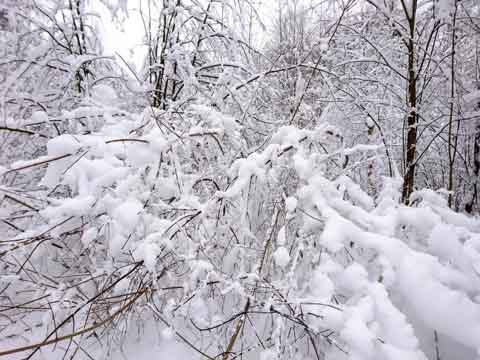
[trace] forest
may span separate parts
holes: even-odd
[[[0,360],[480,360],[480,0],[0,0]]]

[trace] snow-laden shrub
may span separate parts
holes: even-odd
[[[49,358],[51,351],[87,359],[89,353],[115,359],[127,338],[159,328],[164,342],[178,340],[193,358],[234,359],[435,359],[440,351],[463,352],[472,358],[480,343],[480,308],[479,299],[480,223],[475,219],[450,211],[442,194],[427,190],[414,193],[411,208],[399,204],[401,182],[387,178],[378,197],[373,199],[348,177],[356,163],[343,168],[344,156],[367,157],[382,153],[380,146],[341,147],[334,128],[324,123],[310,130],[289,126],[279,127],[265,144],[249,149],[242,135],[242,124],[213,106],[191,102],[180,115],[147,107],[142,113],[123,111],[121,116],[111,116],[112,108],[95,108],[103,115],[88,134],[62,134],[47,141],[48,154],[27,164],[15,164],[5,172],[25,171],[48,164],[33,208],[39,215],[18,234],[1,241],[1,303],[6,331],[0,355],[33,353]],[[141,347],[150,346],[159,339],[151,339]]]

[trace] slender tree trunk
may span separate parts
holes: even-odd
[[[457,0],[455,0],[455,6],[454,13],[452,19],[452,34],[451,57],[451,75],[450,108],[448,130],[448,145],[449,167],[449,174],[448,185],[447,189],[449,192],[448,199],[448,203],[449,207],[452,207],[453,203],[454,175],[454,166],[457,148],[458,130],[456,135],[453,132],[454,102],[456,89],[455,88],[455,61],[456,39],[456,24],[457,4]]]
[[[469,200],[465,205],[465,211],[468,213],[472,213],[475,204],[477,200],[478,192],[478,185],[477,185],[480,173],[480,124],[477,120],[477,124],[475,128],[474,142],[473,157],[473,165],[474,163],[473,172],[473,187],[471,196]],[[478,106],[480,107],[480,103]]]
[[[418,116],[416,107],[417,105],[417,87],[416,68],[415,64],[416,60],[415,51],[415,30],[417,3],[417,0],[413,0],[411,4],[411,8],[407,9],[407,4],[402,0],[402,4],[408,21],[410,36],[407,47],[408,53],[408,97],[407,102],[408,106],[407,129],[406,158],[405,167],[404,182],[402,192],[402,198],[404,203],[408,205],[410,196],[413,191],[415,182],[416,151],[417,139],[417,130]]]
[[[367,190],[370,195],[374,195],[376,186],[375,185],[375,160],[372,160],[368,163],[367,168]],[[373,122],[369,119],[370,121],[367,122],[367,133],[368,143],[369,145],[373,145],[375,136],[374,135],[375,126]]]

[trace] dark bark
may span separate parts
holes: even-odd
[[[404,181],[402,192],[402,199],[405,204],[409,204],[409,198],[413,191],[415,182],[416,153],[417,139],[417,132],[418,116],[416,107],[417,105],[417,79],[415,65],[416,58],[415,55],[415,25],[416,19],[417,1],[413,0],[410,15],[404,4],[405,13],[409,24],[410,38],[407,45],[408,55],[408,100],[407,102],[409,109],[407,120],[407,130],[406,155]]]

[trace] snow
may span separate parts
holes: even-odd
[[[311,291],[313,298],[317,301],[329,303],[332,296],[334,292],[335,285],[330,278],[327,273],[325,273],[320,267],[314,271],[312,279],[310,284],[312,291]]]
[[[363,191],[359,185],[354,183],[351,179],[345,176],[341,176],[337,181],[338,184],[344,187],[346,192],[351,199],[357,204],[366,210],[372,210],[374,207],[374,203],[371,197],[367,193]]]
[[[82,244],[86,247],[98,236],[98,232],[97,229],[93,228],[88,228],[83,234],[81,238],[81,240]]]
[[[144,206],[136,199],[128,199],[123,202],[112,211],[112,217],[115,218],[119,226],[123,231],[128,232],[133,231],[137,223],[139,218],[139,214]]]
[[[143,207],[142,203],[136,199],[130,198],[131,199],[126,199],[119,204],[112,204],[113,206],[108,210],[113,220],[111,223],[111,238],[109,244],[111,255],[119,254],[123,245],[127,242],[128,238],[134,231],[140,219],[140,212],[142,211]],[[142,248],[142,258],[150,254],[149,250],[151,249],[153,254],[156,250],[148,244],[146,250]],[[152,259],[148,258],[150,266],[152,263]]]
[[[462,246],[459,240],[455,227],[445,224],[439,224],[433,228],[427,241],[431,252],[440,258],[445,258],[455,260],[460,260],[462,257]]]
[[[426,263],[422,264],[421,259],[406,259],[400,266],[398,279],[400,288],[407,301],[421,319],[433,329],[437,329],[440,332],[471,348],[478,350],[480,342],[480,304],[474,303],[466,296],[457,290],[451,289],[447,286],[439,281],[431,271]],[[411,270],[412,266],[417,266],[414,274]],[[432,301],[431,294],[436,294],[435,301]]]
[[[169,327],[165,327],[162,331],[161,334],[163,339],[168,341],[172,341],[174,339],[175,335],[175,333],[173,329]]]
[[[428,182],[445,187],[442,171],[444,143],[435,141],[423,159],[408,207],[402,202],[401,139],[404,102],[391,95],[402,92],[404,79],[396,73],[403,60],[396,58],[395,47],[402,38],[386,41],[368,21],[358,27],[362,36],[352,38],[352,29],[337,24],[327,10],[325,24],[314,31],[317,40],[309,40],[309,17],[302,24],[302,47],[287,43],[285,56],[272,63],[268,57],[279,49],[258,52],[265,55],[241,61],[256,48],[232,52],[229,43],[243,44],[244,34],[227,29],[236,7],[222,7],[222,23],[198,3],[152,2],[150,10],[174,18],[175,30],[162,55],[167,103],[153,107],[147,66],[137,80],[114,59],[96,56],[93,40],[87,56],[68,52],[51,39],[35,38],[33,49],[25,48],[18,33],[7,34],[5,66],[12,69],[1,92],[6,125],[45,134],[45,138],[1,130],[0,197],[0,224],[3,236],[0,242],[1,322],[0,351],[41,341],[54,329],[50,340],[73,332],[72,339],[41,348],[36,358],[156,359],[239,358],[250,360],[320,359],[333,360],[389,360],[476,359],[480,353],[480,218],[454,210],[447,201],[450,193],[461,211],[465,187],[475,182],[469,161],[455,163],[455,191],[420,187]],[[440,69],[433,69],[427,86],[428,100],[417,109],[432,119],[451,98],[440,85],[447,83]],[[405,14],[398,4],[375,1],[382,26],[403,23]],[[51,7],[34,21],[48,29],[53,18],[70,34],[70,21]],[[474,83],[457,76],[469,94],[455,97],[460,109],[474,104],[480,98]],[[436,0],[436,15],[446,23],[452,18],[454,0]],[[287,64],[290,54],[301,60],[303,48],[321,53],[321,64],[312,72],[311,53],[300,63]],[[438,39],[446,39],[451,28],[443,26],[431,43],[432,59],[439,55]],[[375,125],[366,113],[378,115],[379,130],[373,143],[364,129]],[[471,140],[459,137],[459,152],[471,161]],[[77,72],[80,65],[92,69],[79,88]],[[471,136],[475,122],[464,121],[461,134]],[[341,22],[358,24],[356,7]],[[127,1],[105,1],[105,6],[127,8]],[[289,125],[289,112],[303,100],[295,119]],[[421,136],[443,135],[426,127]],[[429,11],[418,9],[417,20],[422,22]],[[387,161],[391,162],[393,176],[385,177]],[[362,47],[363,36],[373,36],[370,43]],[[197,58],[196,43],[206,51]],[[173,87],[180,91],[176,98],[168,93]],[[333,39],[322,28],[336,30]],[[308,96],[302,96],[312,75]],[[11,359],[24,358],[28,353],[18,353]],[[79,10],[89,14],[91,3]],[[391,71],[376,71],[386,64]],[[371,85],[362,89],[358,81]],[[408,0],[407,13],[414,4]]]
[[[148,141],[150,148],[155,151],[153,152],[159,154],[166,150],[168,146],[168,142],[167,140],[161,131],[158,127],[155,127],[149,132],[147,136],[143,138]]]
[[[239,125],[237,123],[234,118],[221,113],[213,108],[204,105],[195,104],[191,106],[191,110],[198,114],[201,119],[201,125],[198,125],[192,128],[190,131],[199,133],[206,132],[217,132],[223,135],[224,134],[232,136],[239,129]]]
[[[48,120],[48,115],[46,112],[42,111],[36,111],[32,113],[31,119],[30,119],[32,123],[40,123],[47,122]]]
[[[374,358],[375,348],[375,342],[376,340],[374,334],[367,326],[367,322],[371,316],[372,309],[370,303],[366,303],[361,307],[348,311],[345,315],[348,319],[340,333],[341,338],[349,344],[349,348],[353,359],[365,360]]]
[[[363,292],[367,288],[368,284],[368,274],[364,267],[357,263],[353,263],[343,270],[338,279],[338,288],[347,293],[354,294],[359,292]]]
[[[413,308],[418,316],[433,329],[437,330],[470,347],[476,348],[480,342],[480,304],[473,303],[469,298],[457,290],[448,287],[446,282],[450,283],[456,287],[461,286],[469,288],[468,282],[458,277],[455,272],[439,264],[435,258],[421,254],[409,248],[403,243],[397,240],[364,232],[351,223],[347,222],[336,217],[332,217],[327,223],[326,229],[323,235],[325,245],[334,251],[340,250],[341,242],[356,241],[367,247],[373,247],[387,258],[390,264],[394,266],[396,282],[402,295]],[[431,295],[436,293],[439,297],[432,304]],[[437,316],[444,313],[442,317]],[[411,271],[415,267],[415,272]],[[361,351],[366,352],[366,348]]]
[[[329,44],[329,40],[331,40],[327,37],[323,37],[325,38],[321,38],[319,42],[319,49],[323,52],[328,50]]]
[[[267,157],[263,155],[265,154],[259,155],[255,153],[244,159],[239,159],[234,162],[230,170],[233,175],[237,175],[238,177],[233,186],[231,186],[228,190],[223,192],[219,192],[220,196],[228,197],[232,197],[238,195],[248,184],[252,176],[255,176],[261,179],[264,175],[264,171],[263,167]]]
[[[271,142],[273,144],[278,144],[283,145],[284,148],[291,146],[298,147],[300,140],[306,136],[308,132],[300,130],[292,126],[281,126],[272,137]]]
[[[274,360],[278,357],[277,356],[275,351],[270,349],[265,349],[267,350],[263,350],[260,354],[260,360]]]
[[[155,272],[156,268],[156,264],[158,255],[160,254],[162,250],[160,246],[151,239],[147,238],[141,243],[137,246],[133,253],[133,255],[136,261],[143,261],[145,266],[147,270],[151,272]]]
[[[277,237],[277,244],[282,246],[285,245],[286,241],[286,229],[284,225],[279,231]]]
[[[306,89],[305,88],[306,84],[305,80],[302,75],[301,72],[298,72],[296,83],[295,93],[296,97],[295,101],[298,102],[302,97],[303,96]]]
[[[436,5],[439,18],[445,20],[449,19],[449,17],[453,14],[453,10],[455,5],[455,0],[438,0]]]
[[[278,227],[272,258],[278,273],[287,268],[286,276],[277,278],[274,283],[290,293],[297,285],[304,289],[290,299],[308,313],[312,328],[321,329],[328,327],[336,331],[338,340],[353,359],[427,360],[411,320],[412,315],[426,328],[475,351],[480,350],[480,305],[474,300],[479,298],[480,236],[476,233],[480,228],[477,220],[454,212],[447,207],[444,191],[418,190],[410,197],[416,206],[409,208],[398,203],[401,182],[395,179],[385,179],[382,189],[375,200],[347,175],[341,175],[330,181],[322,172],[326,170],[322,163],[334,156],[313,156],[308,152],[309,142],[322,137],[319,130],[298,130],[287,126],[280,128],[262,150],[233,161],[228,170],[232,183],[226,190],[215,193],[214,199],[228,199],[238,206],[254,178],[257,186],[265,186],[278,173],[269,168],[290,166],[300,179],[296,191],[287,197],[283,194],[285,223]],[[95,240],[107,236],[109,256],[116,257],[129,253],[133,260],[142,261],[144,270],[151,274],[160,274],[164,255],[173,252],[184,251],[183,259],[188,265],[188,280],[182,284],[182,291],[198,293],[180,313],[189,317],[198,326],[212,326],[212,319],[223,320],[215,311],[207,297],[200,296],[211,279],[222,279],[222,273],[216,271],[219,264],[202,255],[214,250],[207,239],[214,234],[220,234],[223,228],[210,219],[209,211],[216,209],[216,201],[206,202],[191,192],[190,185],[183,188],[177,177],[151,170],[143,175],[136,174],[132,168],[156,165],[160,157],[168,153],[171,142],[158,128],[151,128],[142,136],[149,143],[127,144],[106,144],[106,139],[95,135],[74,136],[62,135],[48,142],[49,157],[67,153],[78,154],[88,148],[88,154],[80,158],[71,166],[72,160],[50,163],[45,178],[45,185],[61,180],[72,187],[78,195],[63,199],[50,199],[51,204],[39,213],[53,223],[68,216],[91,217],[101,213],[102,233],[96,227],[87,227],[79,240],[86,247],[97,247]],[[247,271],[246,259],[253,250],[239,243],[231,247],[220,263],[226,273],[241,271],[239,278],[227,279],[222,290],[223,296],[248,296],[240,280],[243,275],[258,282],[262,277]],[[164,208],[173,197],[175,208],[199,211],[206,227],[198,228],[181,246],[169,236],[178,229],[182,237],[185,230],[180,224],[190,220],[188,212],[170,220],[155,217],[145,205],[148,199],[152,208]],[[295,280],[305,261],[299,254],[308,242],[297,243],[302,234],[315,231],[315,239],[321,247],[322,253],[311,251],[305,255],[312,258],[312,268]],[[230,229],[242,241],[257,241],[257,235],[246,227],[240,228],[236,225]],[[378,146],[355,146],[337,154],[378,151]],[[177,338],[172,327],[165,327],[160,334],[162,341],[170,342]],[[270,349],[260,353],[258,357],[276,356],[277,350]],[[128,129],[115,124],[113,130],[123,137]],[[202,109],[200,113],[214,123],[210,109]],[[275,331],[281,334],[285,325],[276,319]],[[116,291],[128,291],[128,283],[115,286]],[[352,253],[350,261],[341,260],[340,253]],[[190,184],[195,177],[184,176],[185,183]],[[343,300],[339,305],[333,302],[340,294]]]
[[[93,213],[92,208],[96,200],[94,196],[87,196],[83,197],[81,196],[76,198],[66,199],[62,200],[57,206],[50,206],[40,212],[40,213],[44,218],[56,221],[63,218],[73,216],[83,216],[88,214]],[[53,199],[51,199],[52,203],[57,202]]]
[[[289,213],[293,213],[295,210],[297,206],[298,201],[297,200],[295,197],[288,197],[285,199],[286,207],[286,208]]]
[[[114,89],[111,87],[107,85],[101,84],[96,84],[91,91],[92,97],[97,101],[101,103],[108,104],[114,104],[117,99],[117,95]]]
[[[286,267],[290,261],[290,256],[288,251],[285,247],[281,246],[276,249],[276,250],[273,255],[276,265],[277,265],[282,268]]]
[[[480,100],[480,90],[475,90],[471,92],[464,96],[464,99],[467,103],[472,104],[478,103]]]

